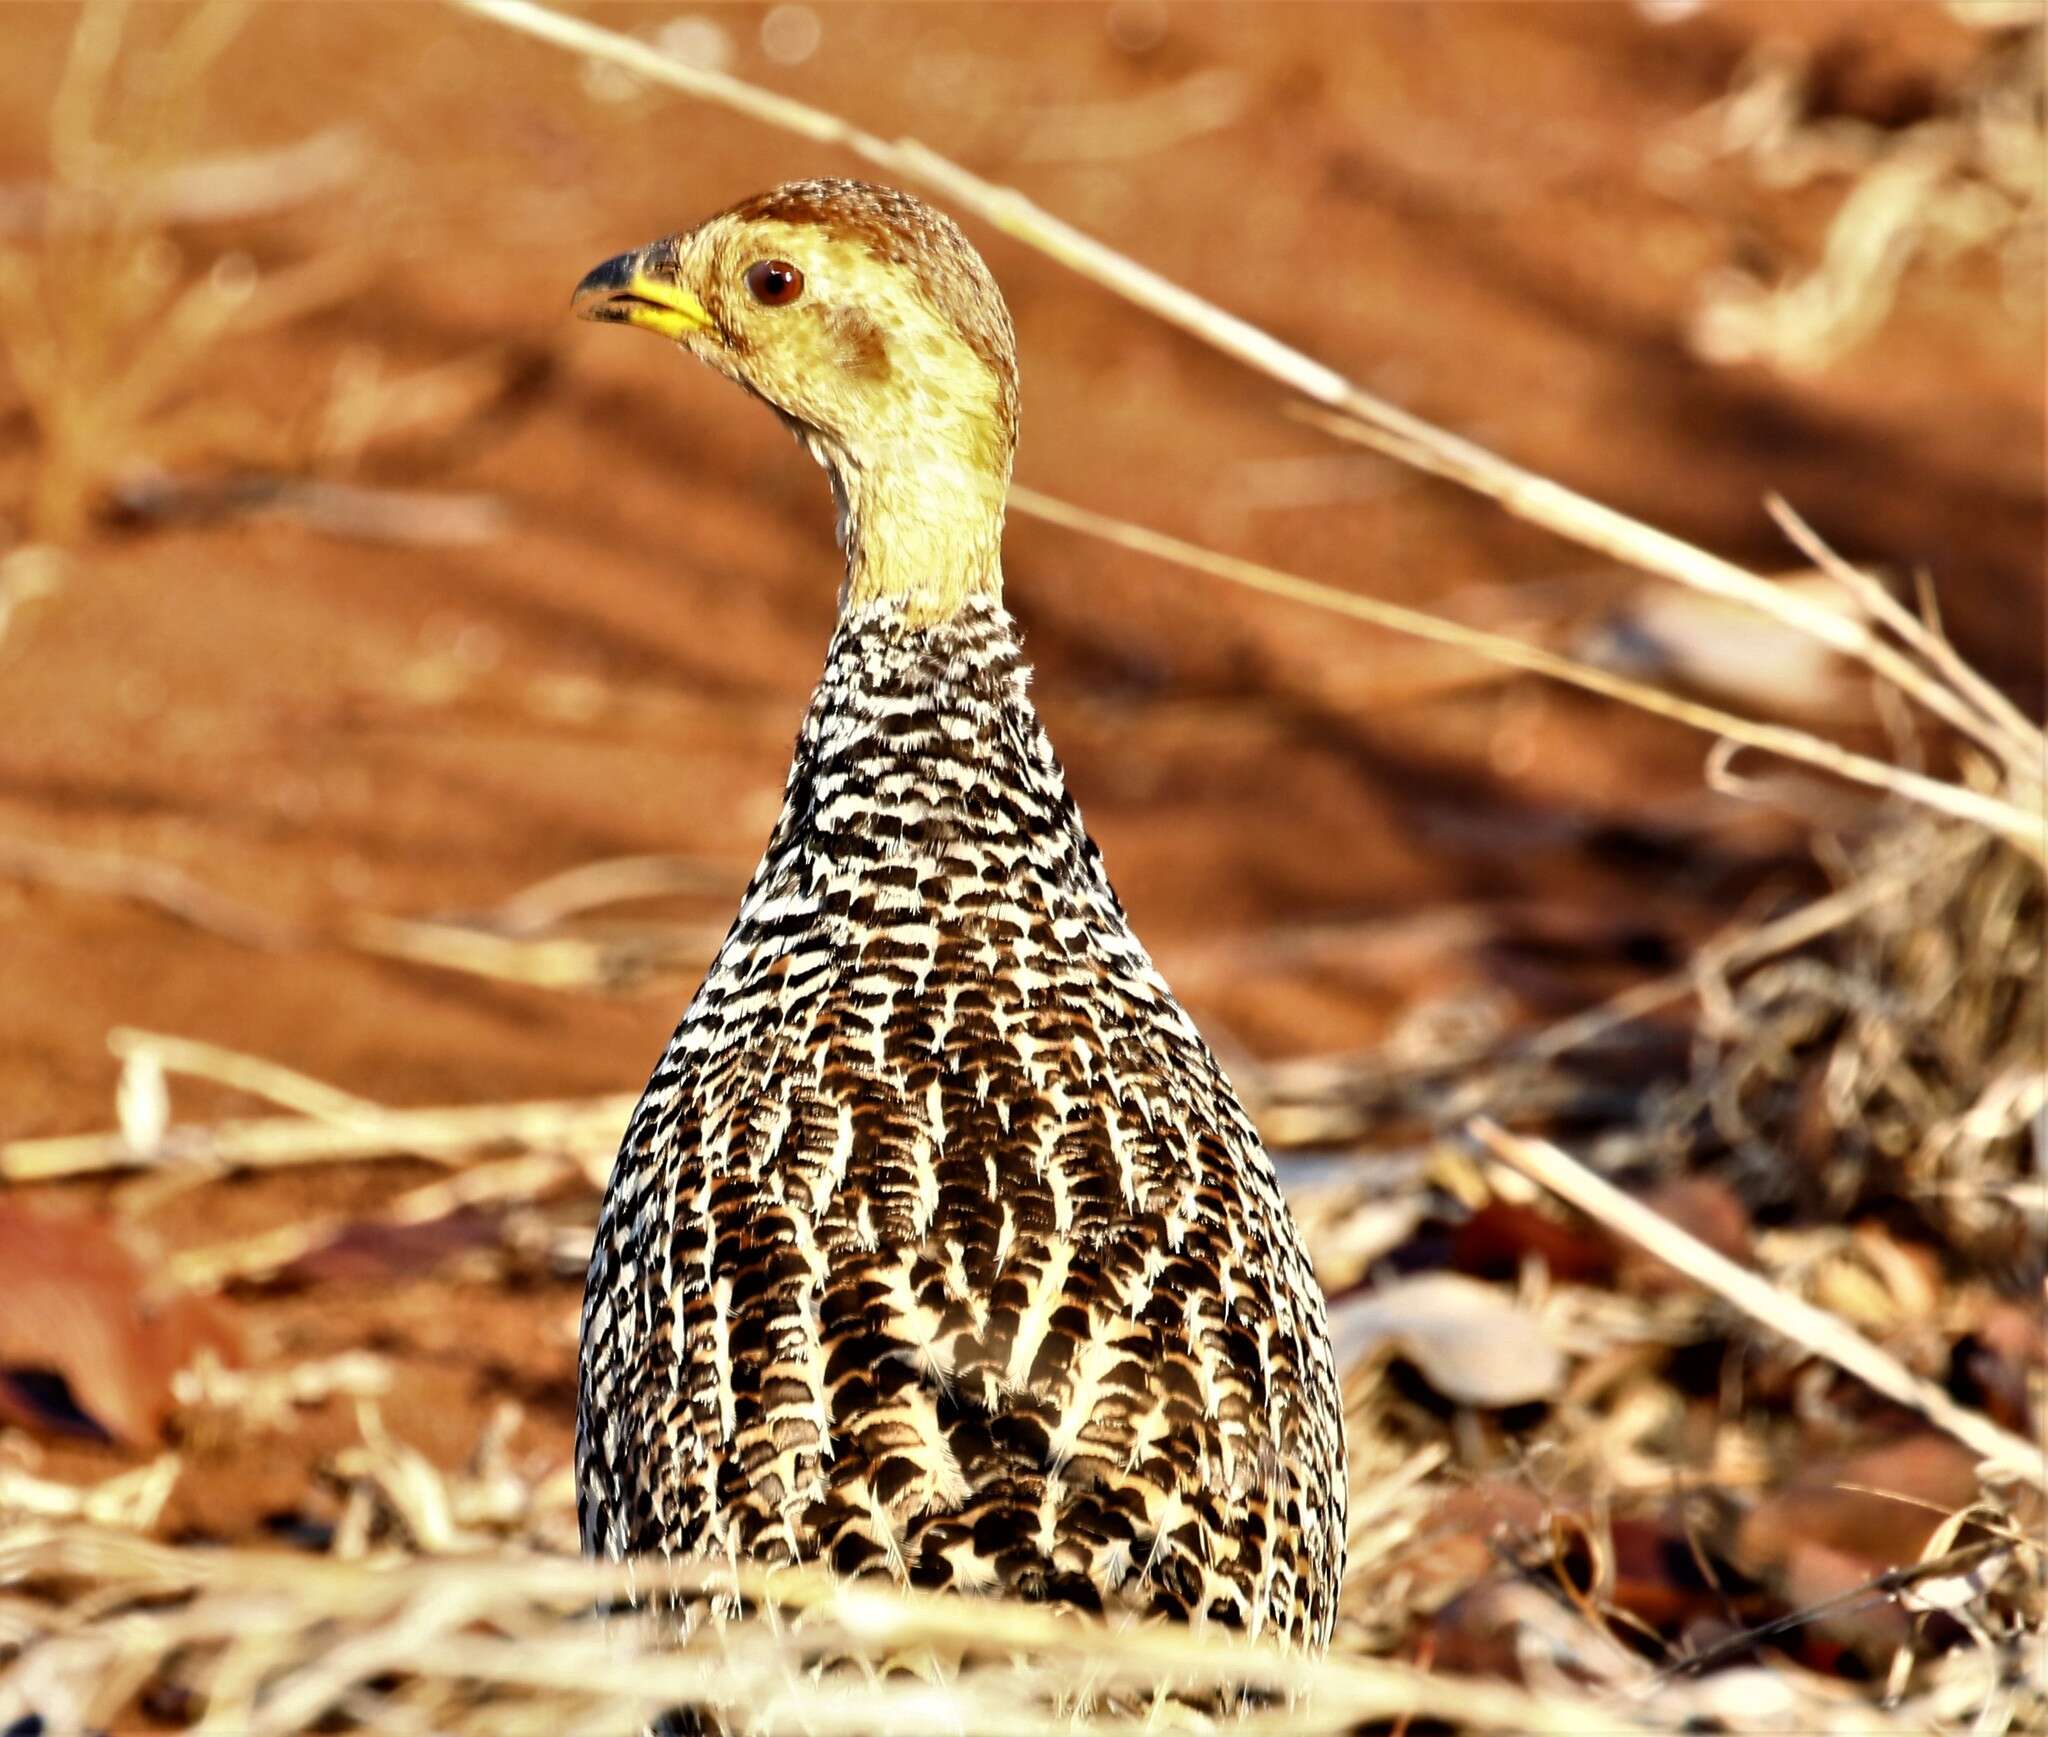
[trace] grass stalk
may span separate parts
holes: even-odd
[[[1012,505],[1026,514],[1243,587],[1472,652],[1627,704],[1720,738],[1795,760],[1999,833],[2039,859],[2048,857],[2043,815],[2013,801],[1881,761],[1793,727],[1749,719],[1565,657],[1536,646],[1215,551],[1020,487],[1012,491]]]
[[[1944,1390],[1919,1376],[1837,1316],[1783,1290],[1710,1247],[1666,1217],[1624,1193],[1549,1141],[1519,1137],[1482,1117],[1469,1130],[1486,1151],[1590,1217],[1741,1310],[1760,1325],[1842,1369],[1882,1395],[1917,1412],[1978,1454],[2001,1474],[2048,1492],[2048,1456],[2036,1445],[1955,1402]]]

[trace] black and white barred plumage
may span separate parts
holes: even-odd
[[[634,1113],[603,1207],[585,1297],[576,1480],[589,1551],[825,1565],[841,1573],[1182,1619],[1322,1647],[1333,1625],[1346,1545],[1343,1423],[1323,1301],[1268,1158],[1222,1071],[1128,926],[1037,717],[1000,587],[999,540],[1017,403],[1010,322],[986,269],[953,225],[908,196],[839,181],[782,188],[591,274],[578,296],[590,316],[657,329],[768,399],[833,473],[850,558],[839,626],[795,751],[783,811],[733,925]],[[772,259],[773,303],[747,297]]]
[[[1032,707],[1008,616],[988,607],[906,633],[877,607],[843,619],[798,743],[784,809],[735,922],[633,1116],[598,1231],[586,1305],[577,1462],[587,1547],[606,1556],[659,1551],[884,1572],[901,1581],[1193,1615],[1317,1645],[1328,1637],[1342,1565],[1345,1503],[1339,1402],[1321,1297],[1259,1141],[1219,1067],[1129,928]]]

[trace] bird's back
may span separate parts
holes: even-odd
[[[1206,1619],[1315,1645],[1328,1639],[1342,1567],[1345,1505],[1341,1414],[1322,1301],[1260,1143],[1214,1059],[1131,933],[1032,709],[1008,616],[991,603],[919,629],[858,608],[845,614],[799,740],[782,815],[736,920],[634,1114],[603,1209],[585,1308],[577,1471],[586,1543],[594,1552],[822,1562],[842,1572]]]

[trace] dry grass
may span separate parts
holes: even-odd
[[[1744,717],[1515,639],[1356,594],[1060,502],[1033,490],[1013,489],[1013,505],[1028,514],[1232,584],[1442,644],[1592,692],[1711,735],[1721,745],[1750,747],[1791,759],[1985,827],[2039,856],[2048,851],[2025,747],[2016,739],[2001,746],[2015,771],[2016,793],[1988,792],[1854,752],[1799,728]],[[1942,706],[1960,711],[1960,696],[1947,675],[1921,666],[1909,678],[1919,695],[1940,694]],[[1429,452],[1375,437],[1369,443],[1428,469],[1441,468]],[[1798,632],[1808,632],[1802,598],[1800,614],[1787,618]],[[1331,424],[1347,436],[1361,435],[1362,424]],[[1610,546],[1589,532],[1583,538],[1596,548]],[[1843,618],[1818,610],[1820,618],[1838,622]]]
[[[1998,260],[2005,296],[2015,310],[2039,319],[2048,182],[2042,173],[2047,21],[2038,7],[1968,4],[1955,14],[1984,33],[1978,60],[1933,113],[1901,128],[1845,116],[1810,117],[1815,70],[1806,54],[1780,47],[1750,57],[1729,91],[1659,151],[1654,167],[1678,181],[1719,159],[1744,161],[1759,181],[1779,189],[1840,180],[1847,186],[1811,270],[1775,283],[1731,269],[1706,285],[1691,337],[1698,353],[1719,364],[1760,361],[1792,373],[1816,372],[1875,337],[1891,313],[1907,273],[1920,263],[1942,266],[1979,251]]]
[[[1931,1223],[1944,1244],[2017,1285],[2038,1285],[2048,1270],[2048,1213],[2039,1194],[2041,1127],[2048,1096],[2048,1004],[2041,965],[2048,952],[2042,877],[2032,861],[1998,843],[1925,822],[1895,824],[1848,845],[1836,871],[1848,886],[1881,877],[1894,887],[1824,953],[1810,951],[1740,974],[1718,973],[1706,982],[1691,1080],[1668,1107],[1662,1136],[1673,1152],[1725,1152],[1732,1173],[1761,1198],[1797,1198],[1801,1211],[1820,1217],[1847,1215],[1877,1200],[1897,1201]]]
[[[259,161],[217,161],[194,172],[195,129],[206,112],[203,85],[249,14],[240,0],[213,0],[192,9],[152,54],[124,55],[130,8],[122,0],[91,0],[82,12],[51,111],[48,184],[16,234],[0,234],[0,357],[36,427],[38,460],[26,518],[31,536],[61,545],[76,539],[117,482],[205,454],[269,450],[277,434],[250,408],[196,398],[188,389],[202,361],[224,338],[290,322],[358,287],[365,262],[345,249],[265,276],[243,255],[220,254],[195,270],[174,234],[183,221],[247,211],[253,188],[310,194],[348,172],[354,157],[346,141],[326,139]]]
[[[2002,1680],[1977,1652],[1951,1653],[1929,1681],[1885,1711],[1796,1672],[1733,1672],[1703,1681],[1653,1669],[1614,1646],[1596,1597],[1577,1610],[1524,1583],[1506,1588],[1536,1688],[1461,1679],[1339,1653],[1322,1662],[1166,1627],[1122,1628],[1033,1607],[882,1592],[801,1570],[761,1575],[705,1565],[595,1565],[536,1551],[517,1536],[546,1498],[488,1460],[446,1479],[370,1427],[367,1449],[350,1464],[369,1528],[398,1528],[402,1546],[365,1538],[353,1560],[158,1546],[101,1519],[51,1518],[18,1523],[0,1546],[0,1580],[33,1590],[4,1613],[8,1625],[36,1642],[0,1681],[0,1717],[39,1707],[59,1730],[109,1724],[140,1694],[160,1708],[203,1708],[197,1732],[286,1735],[322,1724],[385,1731],[622,1733],[675,1703],[701,1706],[752,1732],[1134,1731],[1154,1728],[1162,1690],[1185,1702],[1250,1696],[1230,1730],[1331,1734],[1417,1718],[1468,1730],[1615,1734],[1697,1728],[1702,1718],[1797,1732],[1926,1730],[1966,1698],[1995,1715],[2044,1693],[2037,1669]],[[2038,1572],[2038,1551],[1988,1513],[1977,1518],[2000,1529],[1991,1546],[1936,1550],[1896,1588],[1937,1611],[1955,1579],[2005,1590]],[[685,1635],[592,1611],[625,1598],[699,1611]],[[878,1661],[870,1672],[846,1669],[849,1658]]]
[[[1876,1391],[1917,1411],[1983,1456],[1985,1464],[1998,1478],[2023,1480],[2048,1492],[2048,1465],[2037,1446],[1956,1403],[1940,1387],[1918,1376],[1834,1315],[1764,1281],[1548,1143],[1518,1138],[1482,1117],[1471,1125],[1473,1136],[1489,1151],[1590,1217],[1631,1240],[1698,1285],[1730,1301],[1763,1326],[1858,1377]]]
[[[0,1566],[11,1579],[91,1593],[106,1609],[40,1648],[42,1686],[64,1692],[81,1726],[115,1716],[142,1683],[132,1661],[178,1654],[212,1708],[200,1731],[291,1734],[351,1706],[382,1730],[622,1732],[676,1702],[700,1703],[764,1731],[1137,1730],[1139,1719],[1035,1716],[1029,1708],[1071,1703],[1077,1683],[1103,1699],[1147,1697],[1163,1683],[1189,1696],[1254,1691],[1270,1703],[1235,1729],[1333,1733],[1400,1716],[1436,1718],[1474,1729],[1623,1733],[1654,1728],[1574,1697],[1429,1678],[1409,1668],[1351,1660],[1314,1664],[1283,1653],[1154,1627],[1120,1632],[1037,1608],[880,1593],[801,1570],[761,1575],[693,1565],[617,1567],[506,1553],[486,1565],[460,1559],[344,1564],[253,1553],[178,1551],[82,1522],[25,1526],[0,1550]],[[745,1602],[746,1619],[703,1618],[684,1644],[591,1616],[594,1606],[629,1596],[666,1604]],[[863,1655],[895,1659],[886,1676],[817,1670],[825,1661]],[[452,1513],[461,1492],[440,1488],[424,1497]],[[371,1692],[370,1679],[402,1673],[399,1689]],[[420,1510],[385,1484],[380,1499]],[[929,1657],[973,1661],[942,1671]]]
[[[706,889],[707,878],[700,865],[662,855],[591,862],[510,895],[496,909],[458,917],[402,917],[369,911],[350,911],[326,926],[291,922],[211,889],[176,865],[121,852],[84,850],[24,837],[0,836],[0,872],[25,882],[122,899],[153,907],[192,926],[249,948],[276,953],[331,943],[411,963],[545,988],[614,992],[637,989],[672,972],[723,933],[685,924],[592,920],[588,914],[605,906]]]

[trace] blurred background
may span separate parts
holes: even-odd
[[[823,481],[769,416],[660,346],[570,323],[568,292],[589,266],[786,178],[864,172],[856,160],[458,12],[410,4],[96,7],[13,3],[0,59],[0,1206],[0,1510],[114,1520],[160,1538],[328,1549],[575,1542],[566,1478],[581,1267],[609,1143],[718,939],[777,809],[790,743],[831,627],[838,564]],[[933,147],[1428,419],[1758,572],[1817,583],[1763,506],[1770,491],[1910,601],[1923,575],[1957,651],[2031,719],[2044,705],[2042,8],[2027,1],[1258,6],[593,6],[579,13],[672,54]],[[1485,661],[1244,592],[1018,515],[1005,560],[1045,719],[1137,928],[1323,1206],[1331,1156],[1422,1152],[1453,1107],[1611,1133],[1659,1091],[1671,1115],[1621,1155],[1683,1172],[1703,1036],[1682,1016],[1573,1081],[1478,1092],[1445,1061],[1480,1056],[1683,966],[1700,943],[1853,881],[1882,826],[1871,794],[1753,756],[1710,770],[1701,734]],[[1951,776],[1968,770],[1926,719],[1807,639],[1633,572],[1299,418],[1287,392],[969,217],[1015,314],[1024,365],[1020,482],[1079,504]],[[1946,1243],[1925,1210],[1830,1180],[1824,1075],[1785,1063],[1771,1088],[1806,1114],[1748,1143],[1717,1122],[1712,1208],[1751,1232],[1865,1219],[1893,1239],[1879,1288],[1924,1272],[1920,1365],[2021,1430],[2041,1363],[2028,1223]],[[1824,1548],[1755,1521],[1799,1459],[1894,1443],[1888,1413],[1820,1441],[1769,1433],[1716,1546],[1767,1615],[1914,1556],[1972,1486],[1943,1452]],[[1410,1167],[1440,1214],[1325,1235],[1333,1294],[1387,1260],[1505,1283],[1530,1263],[1629,1288],[1513,1205],[1484,1224]],[[1974,1101],[2037,1030],[2008,980],[1942,1113]],[[1672,1645],[1707,1593],[1659,1583],[1646,1621]],[[2023,981],[2040,891],[2025,871],[2003,897]],[[1512,1432],[1458,1448],[1468,1480],[1513,1461]],[[1444,1424],[1457,1407],[1424,1373],[1392,1399]],[[1897,1640],[1889,1627],[1801,1658],[1820,1669]],[[2026,1175],[2024,1079],[1999,1186]],[[1680,1405],[1729,1415],[1710,1369]],[[1485,1504],[1443,1523],[1491,1537]]]

